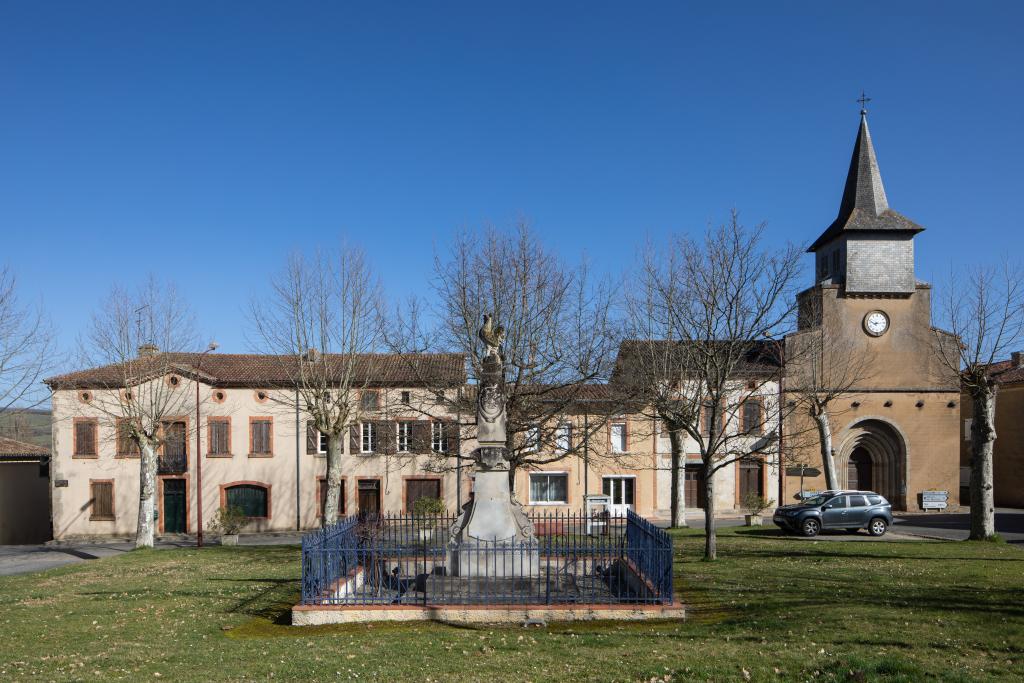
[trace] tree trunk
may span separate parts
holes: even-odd
[[[972,466],[970,488],[970,540],[984,540],[996,535],[994,513],[993,467],[993,448],[996,437],[994,422],[996,399],[995,391],[992,387],[985,386],[972,390],[973,415],[971,433]]]
[[[683,440],[678,431],[674,430],[669,432],[671,448],[671,527],[680,528],[687,526],[685,518],[685,493],[684,458],[682,444]]]
[[[139,500],[137,532],[135,546],[137,548],[151,548],[154,544],[155,527],[154,512],[157,469],[157,456],[155,446],[152,441],[145,440],[140,443],[140,496]]]
[[[831,428],[827,409],[823,406],[811,411],[817,427],[819,438],[819,444],[823,468],[826,480],[826,488],[830,490],[840,490],[839,480],[833,455]]]
[[[703,484],[705,492],[705,505],[704,509],[705,525],[705,560],[712,561],[717,559],[717,543],[715,513],[714,482],[714,472],[706,462],[702,469]]]
[[[321,526],[326,526],[337,521],[339,508],[342,459],[342,435],[348,432],[343,428],[340,432],[327,432],[327,488],[324,507],[324,511],[321,521]]]

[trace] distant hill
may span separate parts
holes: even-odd
[[[34,409],[14,410],[0,411],[0,435],[49,448],[52,446],[51,433],[52,416],[50,410]]]

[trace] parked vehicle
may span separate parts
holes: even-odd
[[[854,534],[865,527],[872,536],[883,536],[892,522],[892,506],[883,496],[871,491],[826,491],[805,499],[802,503],[783,506],[776,509],[773,516],[774,523],[786,532],[794,532],[810,537],[816,536],[822,529],[843,529]]]

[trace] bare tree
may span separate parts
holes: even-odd
[[[88,406],[111,421],[118,441],[130,443],[139,456],[140,476],[138,519],[135,547],[152,547],[154,540],[154,507],[159,449],[172,441],[182,449],[188,434],[178,429],[168,429],[168,419],[189,413],[196,406],[181,377],[196,374],[191,362],[196,340],[194,318],[190,308],[179,296],[174,286],[152,278],[134,291],[115,286],[99,309],[93,314],[90,326],[80,343],[82,360],[87,367],[102,367],[103,372],[98,373]]]
[[[649,249],[642,260],[642,312],[653,320],[646,326],[661,337],[638,340],[633,345],[637,369],[623,372],[624,381],[639,390],[642,399],[656,406],[655,416],[669,416],[668,430],[679,437],[683,432],[701,457],[701,475],[705,497],[705,559],[712,560],[717,556],[715,509],[715,473],[741,460],[769,464],[778,459],[780,439],[775,431],[765,432],[763,425],[778,425],[786,404],[778,396],[782,364],[781,343],[769,338],[782,339],[795,307],[795,288],[801,252],[792,245],[780,250],[762,248],[763,224],[749,231],[740,224],[735,211],[726,225],[708,230],[700,243],[686,237],[675,237],[661,249]],[[681,457],[675,456],[675,468],[679,470]]]
[[[995,537],[993,465],[993,448],[996,437],[995,414],[998,385],[995,362],[1016,348],[1024,331],[1024,273],[1020,268],[1005,263],[1000,267],[973,267],[960,274],[952,274],[944,288],[941,309],[953,339],[945,331],[935,330],[942,366],[958,374],[962,388],[971,397],[973,418],[971,425],[971,470],[970,493],[971,521],[970,540],[981,540]]]
[[[16,408],[21,409],[32,408],[47,397],[40,382],[47,372],[55,366],[55,338],[51,325],[41,309],[23,305],[19,299],[16,276],[5,266],[0,272],[0,414]]]
[[[622,405],[605,391],[596,401],[592,385],[607,380],[619,337],[613,314],[611,283],[594,281],[585,262],[572,267],[544,247],[536,235],[523,224],[512,233],[491,229],[481,233],[458,234],[447,257],[435,256],[436,307],[429,310],[414,302],[404,308],[389,327],[388,342],[394,352],[460,351],[467,357],[472,377],[480,378],[485,350],[477,335],[485,314],[505,330],[502,356],[506,362],[507,432],[511,486],[518,468],[528,469],[585,453],[592,437],[602,431],[612,415],[622,412]],[[472,391],[454,393],[435,386],[433,391],[450,412],[470,418],[474,415]],[[435,454],[435,468],[448,469],[459,465],[457,453]],[[433,318],[433,325],[422,324],[425,317]],[[587,420],[572,419],[587,412]],[[430,387],[429,376],[422,379]]]
[[[827,488],[834,491],[841,487],[835,464],[832,434],[832,419],[845,412],[837,406],[841,399],[856,393],[857,387],[873,377],[872,356],[866,343],[843,335],[829,334],[841,324],[837,309],[824,306],[821,297],[812,289],[802,294],[799,300],[798,331],[786,337],[786,398],[795,400],[798,409],[810,417],[813,422]],[[800,437],[799,430],[790,429],[789,437],[794,438]]]
[[[327,492],[322,525],[337,518],[340,494],[343,440],[351,425],[360,421],[361,414],[360,391],[374,374],[373,358],[365,354],[376,349],[380,336],[380,286],[362,250],[344,245],[337,253],[318,253],[310,259],[297,254],[290,258],[285,269],[272,283],[272,295],[267,299],[254,300],[251,306],[251,318],[255,333],[255,346],[284,366],[284,375],[294,377],[294,387],[275,389],[271,396],[277,404],[307,413],[313,426],[327,439]]]

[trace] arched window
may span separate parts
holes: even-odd
[[[256,518],[264,518],[269,517],[269,488],[258,484],[247,484],[228,485],[224,490],[225,500],[225,506],[240,508],[246,516]]]

